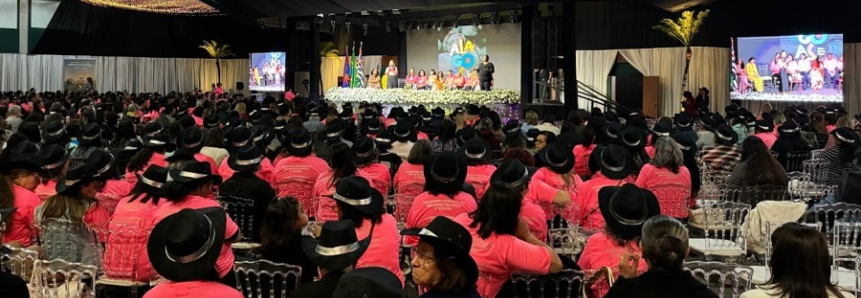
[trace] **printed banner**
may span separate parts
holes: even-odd
[[[79,92],[77,91],[89,91],[94,89],[95,79],[95,67],[96,59],[65,58],[63,64],[64,89],[67,91]]]

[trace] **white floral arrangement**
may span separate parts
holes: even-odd
[[[355,103],[365,102],[398,105],[439,104],[475,104],[479,105],[498,104],[515,104],[520,103],[520,93],[516,91],[508,89],[497,89],[490,91],[439,90],[383,89],[359,88],[346,88],[336,87],[329,90],[325,95],[325,99],[338,103],[344,103],[348,102]]]
[[[750,92],[743,94],[733,90],[730,95],[731,100],[740,100],[763,101],[788,102],[843,102],[844,98],[843,94],[833,95],[809,94],[805,95],[787,94],[779,94],[755,92]]]

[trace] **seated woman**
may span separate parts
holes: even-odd
[[[429,81],[428,77],[426,73],[422,68],[418,73],[418,77],[415,84],[417,90],[425,90],[429,89],[430,86],[428,85]]]
[[[260,232],[261,246],[258,250],[262,255],[263,259],[278,263],[285,263],[302,267],[302,275],[300,279],[300,285],[312,282],[317,275],[317,266],[303,253],[301,243],[302,231],[308,225],[309,219],[299,201],[292,197],[288,197],[273,201],[267,206],[265,214],[262,218],[263,224]]]
[[[381,78],[378,73],[377,68],[373,68],[369,76],[367,88],[374,89],[381,89]]]
[[[611,267],[615,275],[619,274],[620,269],[618,265],[620,257],[630,254],[634,254],[639,258],[641,254],[641,248],[638,240],[641,236],[642,228],[647,219],[660,214],[660,209],[657,197],[648,190],[640,188],[633,184],[625,184],[620,187],[614,186],[601,188],[599,195],[599,203],[602,215],[606,223],[604,231],[593,235],[589,238],[577,263],[585,272],[596,271],[604,267]],[[644,272],[648,267],[644,261],[638,265],[637,272]],[[593,287],[592,291],[599,296],[604,293],[597,293],[598,289]]]
[[[412,279],[415,284],[428,291],[419,298],[433,298],[452,297],[475,298],[480,297],[476,289],[479,270],[475,261],[469,254],[472,247],[473,240],[468,231],[462,226],[446,217],[441,216],[434,219],[426,228],[405,230],[400,234],[419,236],[420,239],[417,246],[412,250]]]
[[[642,236],[640,242],[642,246],[642,258],[633,253],[625,253],[619,261],[620,277],[604,298],[655,297],[717,298],[718,296],[689,273],[683,270],[683,263],[689,252],[688,241],[688,231],[682,223],[670,217],[660,215],[648,219],[642,227]],[[649,267],[648,271],[638,276],[639,264],[645,261]]]
[[[826,185],[831,186],[836,186],[840,184],[845,173],[853,167],[854,153],[861,143],[857,134],[850,128],[837,128],[830,133],[836,138],[836,146],[827,149],[822,153],[821,158],[829,163],[826,166]]]
[[[406,228],[422,228],[427,226],[432,220],[438,216],[454,217],[461,214],[475,211],[477,207],[475,199],[469,194],[463,191],[463,186],[466,180],[467,172],[467,166],[463,156],[448,152],[432,155],[425,161],[423,169],[426,181],[424,191],[414,199],[406,220]],[[408,243],[414,244],[416,239],[408,238]]]
[[[583,183],[576,199],[571,202],[580,207],[580,214],[578,219],[585,230],[599,231],[604,228],[605,224],[604,220],[601,214],[598,199],[599,192],[603,187],[610,186],[617,186],[635,181],[631,178],[632,168],[630,153],[618,145],[613,144],[605,147],[599,147],[594,150],[590,157],[590,164],[595,164],[601,170],[595,172],[590,180]]]
[[[772,233],[773,253],[770,263],[770,277],[766,285],[757,285],[757,289],[750,290],[742,294],[740,298],[812,297],[835,298],[855,298],[855,296],[839,288],[833,284],[830,278],[833,273],[829,253],[828,242],[823,234],[818,230],[792,222],[779,227]]]
[[[243,298],[243,295],[235,287],[220,283],[218,272],[222,259],[219,255],[219,251],[223,252],[223,245],[210,245],[214,242],[218,243],[228,235],[229,226],[232,222],[221,207],[214,206],[203,208],[183,208],[167,216],[156,225],[148,239],[147,252],[155,270],[167,281],[161,282],[145,294],[143,298],[181,298],[204,297]],[[233,259],[231,254],[230,266],[233,266]]]
[[[51,144],[41,148],[39,154],[43,159],[44,164],[43,168],[47,173],[34,191],[42,201],[56,194],[56,183],[64,176],[68,159],[68,151],[58,144]]]
[[[460,150],[465,157],[467,164],[467,175],[465,181],[474,187],[476,191],[477,199],[480,199],[488,185],[491,175],[496,171],[496,167],[491,162],[491,157],[493,153],[487,142],[482,137],[473,137],[466,142]]]
[[[395,219],[392,215],[384,213],[384,198],[365,178],[352,176],[340,179],[334,192],[331,197],[337,204],[336,210],[339,216],[339,220],[348,220],[352,221],[356,229],[357,238],[364,239],[371,237],[370,245],[356,264],[356,268],[369,267],[382,267],[397,275],[403,285],[404,277],[399,264],[400,237]]]
[[[579,192],[579,188],[583,183],[582,179],[574,171],[575,158],[572,150],[559,143],[554,143],[547,146],[535,155],[542,161],[543,167],[537,170],[531,179],[533,181],[540,181],[556,189],[564,191],[571,198],[576,198]],[[557,208],[548,203],[543,203],[538,205],[545,211],[548,220],[553,220],[557,214],[570,222],[574,222],[577,215],[575,209],[578,207],[573,204],[569,204],[565,209]]]
[[[691,187],[692,181],[690,172],[684,163],[683,155],[679,145],[672,138],[668,137],[658,137],[655,143],[656,153],[654,158],[642,168],[636,182],[637,186],[651,191],[656,195],[661,207],[661,214],[670,216],[686,222],[691,205]]]
[[[412,147],[406,163],[401,164],[394,176],[392,183],[395,195],[401,195],[413,198],[425,190],[424,164],[425,162],[433,152],[431,143],[427,140],[418,140]]]
[[[480,90],[480,82],[478,76],[478,70],[472,70],[469,74],[469,76],[465,83],[464,90],[467,90],[476,91]]]
[[[742,151],[741,161],[736,165],[727,181],[728,186],[742,187],[757,186],[762,187],[766,190],[773,189],[785,189],[788,183],[788,179],[785,171],[782,165],[777,161],[760,138],[752,136],[744,140],[741,147]],[[755,206],[760,199],[755,196],[751,197],[751,194],[743,193],[743,199]],[[768,195],[763,199],[770,199]]]
[[[86,162],[96,166],[99,179],[103,184],[102,189],[96,194],[95,198],[98,202],[97,208],[105,209],[106,214],[112,215],[120,199],[128,195],[131,190],[133,185],[126,181],[120,179],[119,172],[115,166],[115,158],[113,154],[103,149],[99,148],[91,152]]]
[[[251,145],[236,152],[228,158],[227,163],[231,170],[236,171],[235,174],[223,182],[219,188],[219,196],[228,201],[227,197],[250,199],[254,201],[253,219],[252,235],[247,235],[254,243],[260,243],[260,233],[263,221],[262,220],[267,209],[267,205],[276,197],[276,193],[269,182],[262,179],[256,175],[260,168],[263,157],[256,146]]]
[[[6,232],[2,240],[2,244],[16,244],[22,247],[28,247],[35,244],[35,240],[38,232],[32,224],[35,220],[34,211],[42,202],[34,191],[39,183],[40,178],[45,172],[43,168],[42,159],[35,153],[24,154],[13,153],[9,159],[3,163],[0,169],[0,208],[17,208],[9,215],[1,220],[5,224]],[[16,151],[7,149],[3,152],[9,152]]]
[[[509,280],[512,273],[517,272],[546,275],[559,272],[562,268],[562,262],[558,255],[541,239],[535,237],[524,222],[518,220],[522,203],[522,195],[516,190],[503,183],[494,183],[489,187],[475,212],[462,214],[454,218],[454,221],[465,227],[469,232],[473,240],[470,254],[479,266],[479,278],[477,285],[481,297],[497,297],[504,284]]]
[[[380,151],[376,145],[375,141],[371,138],[362,136],[356,140],[356,142],[352,147],[354,156],[353,159],[358,171],[362,172],[364,175],[381,194],[388,195],[391,187],[391,172],[388,166],[381,163],[379,159],[380,155]]]

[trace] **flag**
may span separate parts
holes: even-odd
[[[355,55],[356,53],[355,48],[355,44],[353,41],[352,49],[351,53],[352,53],[350,61],[351,61],[351,74],[352,74],[350,82],[350,88],[354,88],[358,87],[357,63],[356,57]]]
[[[349,46],[345,46],[344,72],[343,79],[342,87],[345,88],[349,88],[350,86],[350,81],[352,76],[351,71],[351,66],[349,50]]]
[[[357,83],[360,88],[365,86],[363,68],[363,63],[362,52],[363,42],[360,42],[359,55],[357,61]]]

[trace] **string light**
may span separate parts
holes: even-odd
[[[95,6],[116,8],[130,10],[167,14],[184,15],[217,15],[221,14],[218,10],[197,0],[80,0],[83,2]]]

